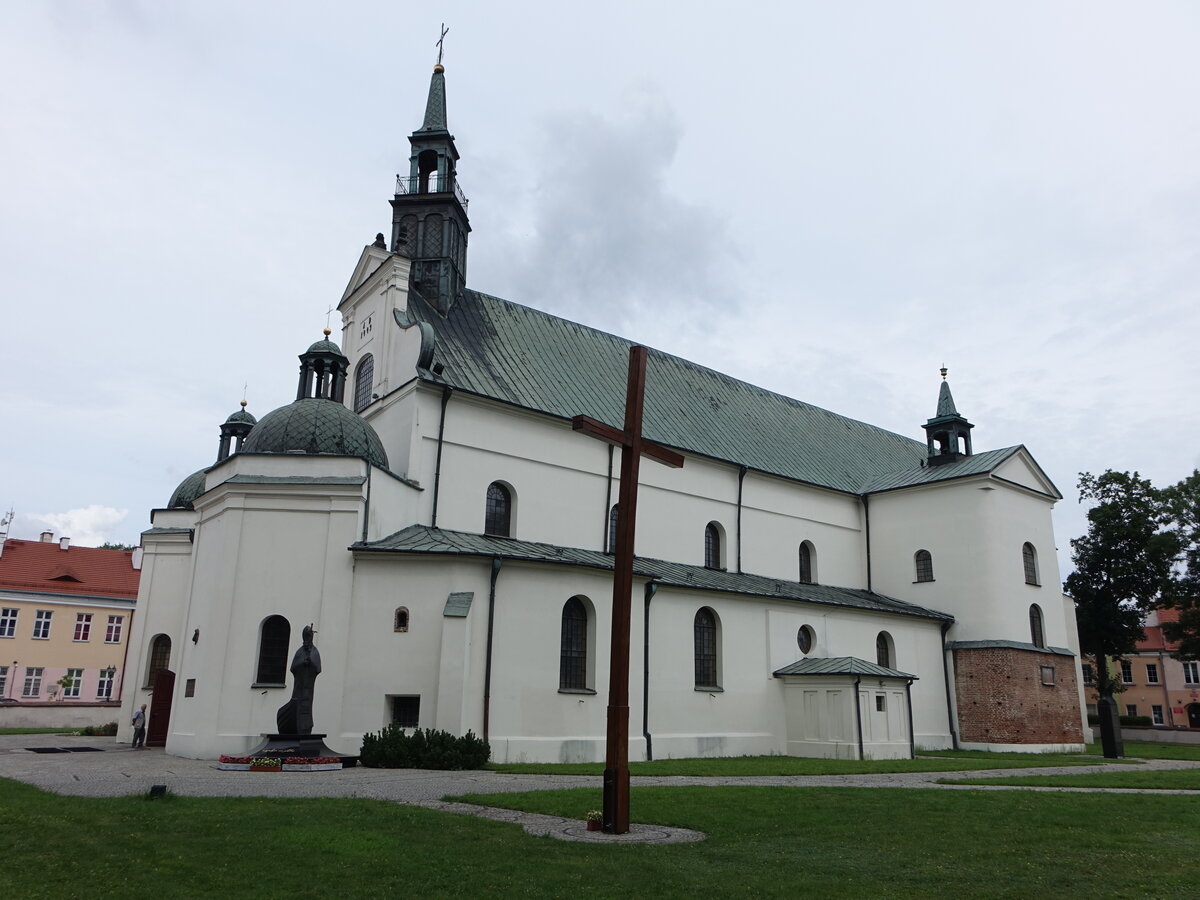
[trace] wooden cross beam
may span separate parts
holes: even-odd
[[[606,762],[604,777],[603,830],[608,833],[623,834],[629,831],[629,771],[628,766],[629,670],[630,630],[637,492],[640,457],[644,455],[675,468],[683,467],[684,459],[680,454],[642,438],[642,426],[647,349],[636,344],[630,350],[624,430],[620,430],[586,416],[572,418],[572,429],[622,448],[622,454],[614,567],[609,702],[607,713]]]

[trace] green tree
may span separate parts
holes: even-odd
[[[122,550],[129,551],[137,549],[136,545],[124,544],[116,542],[106,542],[101,545],[99,549]]]
[[[1175,623],[1162,623],[1163,631],[1167,639],[1178,642],[1178,649],[1171,654],[1179,659],[1193,660],[1200,659],[1200,469],[1164,491],[1168,509],[1179,544],[1177,562],[1178,579],[1173,595],[1165,597],[1161,605],[1179,610],[1179,620]]]
[[[1122,755],[1116,727],[1115,680],[1109,673],[1108,660],[1135,652],[1137,642],[1144,638],[1142,623],[1145,612],[1166,598],[1174,596],[1173,566],[1180,546],[1178,530],[1170,528],[1171,516],[1167,495],[1137,473],[1106,471],[1098,477],[1084,472],[1079,479],[1080,501],[1094,503],[1087,515],[1089,526],[1085,535],[1072,541],[1074,569],[1064,584],[1075,603],[1082,654],[1095,659],[1105,756],[1113,757]]]

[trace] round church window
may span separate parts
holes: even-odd
[[[805,625],[800,628],[797,633],[797,643],[801,652],[806,654],[810,652],[813,644],[813,631],[809,626]]]

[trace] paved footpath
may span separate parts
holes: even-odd
[[[0,735],[0,775],[63,795],[99,797],[145,794],[152,785],[166,785],[171,792],[187,796],[341,797],[375,799],[516,823],[532,834],[550,835],[562,839],[610,843],[629,842],[664,843],[703,840],[703,833],[662,826],[635,825],[629,835],[616,836],[586,831],[581,821],[510,810],[475,806],[441,799],[471,793],[498,793],[602,786],[600,776],[520,775],[480,771],[458,772],[358,768],[319,773],[261,773],[220,771],[212,762],[169,756],[157,748],[134,750],[109,738],[60,735]],[[967,771],[813,776],[695,777],[675,776],[636,776],[630,782],[636,786],[717,786],[732,785],[970,789],[997,790],[1146,792],[1132,789],[1056,788],[935,784],[940,779],[1028,775],[1075,774],[1113,770],[1111,764]],[[1138,771],[1200,768],[1200,762],[1152,759],[1137,767]],[[33,748],[49,747],[73,752],[36,753]],[[1191,791],[1152,791],[1156,793],[1195,794]],[[97,748],[98,753],[78,748]]]

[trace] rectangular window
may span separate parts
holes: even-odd
[[[1040,666],[1041,684],[1051,686],[1056,684],[1055,670],[1055,666]]]
[[[1138,716],[1137,708],[1136,704],[1126,704],[1126,715],[1131,717]]]
[[[28,698],[38,697],[41,692],[41,683],[43,672],[43,668],[39,667],[36,668],[26,667],[22,696]]]
[[[121,639],[123,624],[123,616],[117,615],[109,615],[108,620],[105,637],[105,643],[119,643]]]
[[[1154,725],[1163,725],[1164,723],[1163,705],[1152,705],[1152,720]]]
[[[7,697],[7,688],[8,666],[0,666],[0,699]]]
[[[115,673],[114,667],[100,670],[96,696],[98,700],[111,700],[114,685]]]
[[[1159,682],[1157,664],[1151,664],[1146,665],[1146,680],[1148,684],[1158,684]]]
[[[415,696],[393,696],[392,701],[392,722],[402,728],[419,728],[420,695]]]
[[[196,678],[191,678],[186,680],[185,685],[185,698],[191,698],[195,696],[195,692]]]
[[[66,674],[66,683],[63,688],[63,698],[78,698],[80,695],[80,691],[84,670],[77,668],[68,668]]]
[[[1194,662],[1183,662],[1185,684],[1193,685],[1200,684],[1200,663]]]
[[[1098,708],[1097,704],[1090,703],[1086,705],[1087,714],[1093,716],[1098,715]]]
[[[1132,684],[1133,682],[1132,667],[1130,661],[1121,661],[1120,666],[1122,683],[1127,684]]]
[[[875,698],[875,707],[877,712],[886,712],[886,697],[882,694],[877,694]]]
[[[11,638],[15,636],[16,627],[18,615],[18,609],[14,608],[3,608],[0,612],[0,638],[4,637]]]
[[[1083,680],[1085,685],[1090,685],[1094,683],[1094,674],[1093,665],[1084,663],[1082,666]]]
[[[52,611],[44,610],[38,610],[36,613],[33,635],[34,639],[49,639],[51,626]]]
[[[90,634],[92,619],[92,614],[88,613],[78,613],[75,626],[75,630],[73,640],[76,642],[84,642],[90,640]]]

